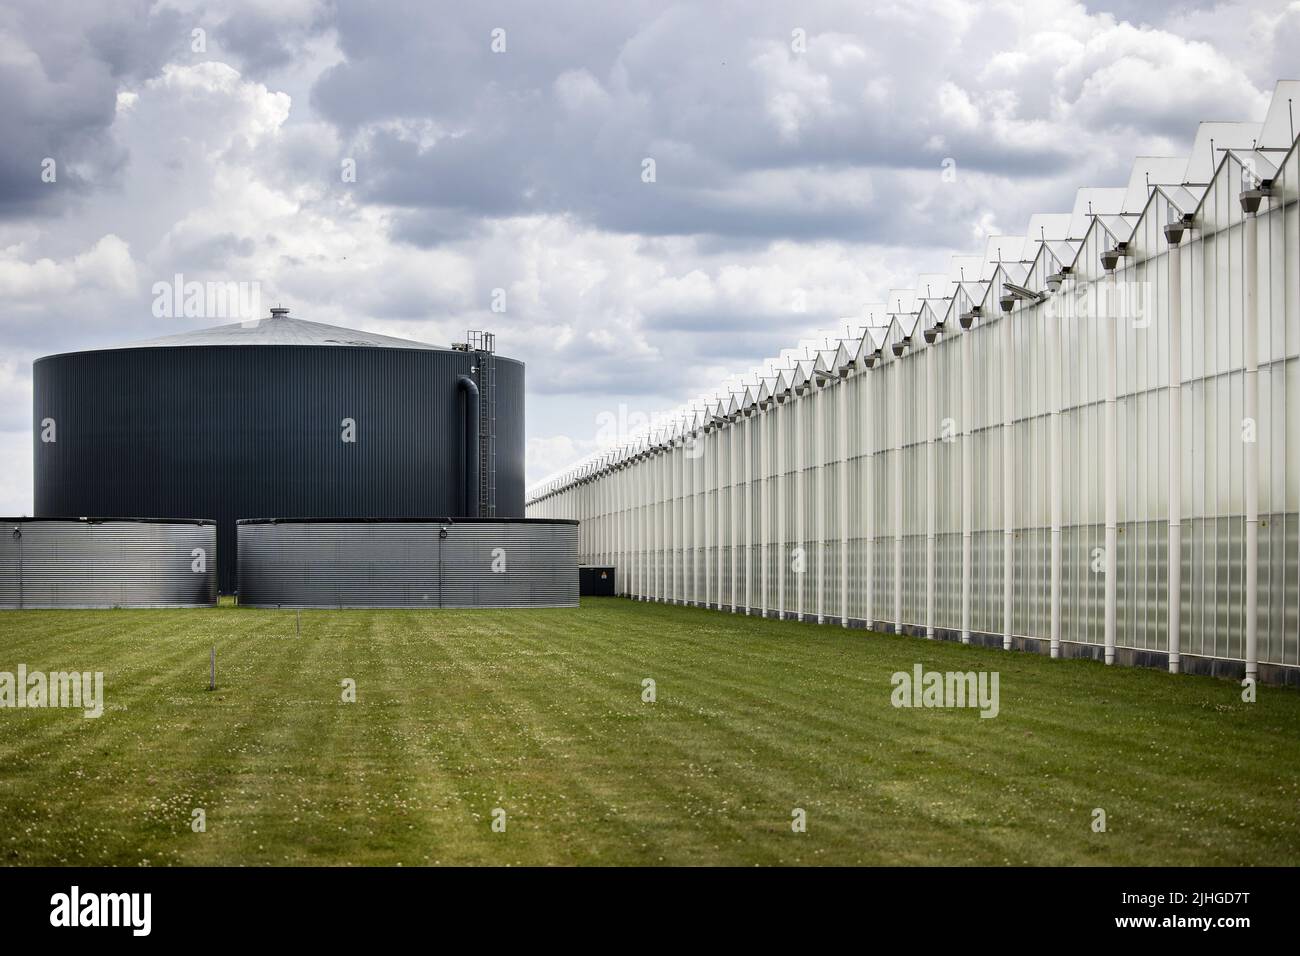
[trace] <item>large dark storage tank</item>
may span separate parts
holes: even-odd
[[[487,517],[518,518],[524,515],[524,366],[519,362],[479,351],[451,349],[294,319],[277,310],[273,318],[168,337],[121,348],[59,354],[38,359],[34,367],[34,483],[36,516],[116,515],[217,520],[220,589],[227,594],[236,587],[236,520],[296,514],[330,518],[466,516],[466,477],[478,475],[480,463],[465,453],[472,415],[479,412],[484,446],[494,447],[495,467],[483,469],[483,498],[495,478],[495,510],[470,508]]]

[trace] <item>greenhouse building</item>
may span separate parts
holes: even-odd
[[[620,594],[732,612],[905,633],[1102,660],[1300,685],[1300,184],[1293,105],[1300,82],[1282,81],[1262,123],[1201,123],[1187,158],[1138,157],[1126,185],[1078,190],[1072,209],[1031,216],[1022,235],[992,237],[980,255],[953,258],[948,272],[923,275],[837,332],[819,334],[704,394],[637,436],[529,490],[527,515],[580,520],[579,561],[616,567]]]

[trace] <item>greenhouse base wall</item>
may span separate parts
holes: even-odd
[[[1245,662],[1184,653],[1180,655],[1182,673],[1238,681],[1245,677]],[[1114,651],[1116,665],[1168,670],[1168,652],[1117,646]],[[1300,689],[1300,667],[1261,662],[1259,666],[1259,683]],[[629,600],[671,604],[762,618],[763,609],[683,600],[665,600],[622,594]],[[846,625],[838,615],[825,615],[820,625],[870,631],[890,635],[897,633],[892,622],[881,620],[870,622],[850,617]],[[1104,662],[1104,646],[1063,640],[1060,644],[1059,659],[1080,659]],[[1050,640],[1019,636],[1011,638],[1011,650],[1050,656]],[[1004,649],[1003,634],[971,631],[969,644],[989,649]],[[960,630],[935,627],[934,639],[950,642],[960,642]],[[900,632],[905,636],[926,638],[924,626],[906,624]],[[802,623],[818,624],[817,616],[805,614]],[[785,612],[784,621],[798,621],[796,612]],[[778,613],[772,612],[767,619],[778,620]]]

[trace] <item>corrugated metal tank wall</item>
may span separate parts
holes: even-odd
[[[0,609],[137,607],[190,607],[215,605],[217,598],[217,553],[216,528],[212,523],[91,520],[0,519]]]
[[[275,345],[121,349],[62,354],[38,359],[34,368],[35,511],[40,516],[103,514],[215,519],[218,524],[220,590],[230,592],[236,584],[236,519],[300,516],[405,518],[457,513],[463,472],[463,420],[456,390],[457,376],[469,373],[474,354],[452,350]],[[523,365],[497,356],[498,517],[523,516]],[[43,442],[41,422],[48,417],[56,422],[55,442]],[[356,442],[343,442],[343,419],[356,421]]]
[[[238,524],[240,603],[253,606],[470,608],[475,607],[574,607],[578,605],[577,523],[565,521],[431,521],[391,522],[248,521]]]

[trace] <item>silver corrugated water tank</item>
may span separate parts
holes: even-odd
[[[238,522],[239,601],[243,606],[496,608],[573,607],[578,605],[577,522],[564,520],[372,520],[253,519]]]
[[[0,608],[11,609],[214,606],[217,601],[216,526],[214,522],[140,519],[56,519],[2,518],[0,529]]]

